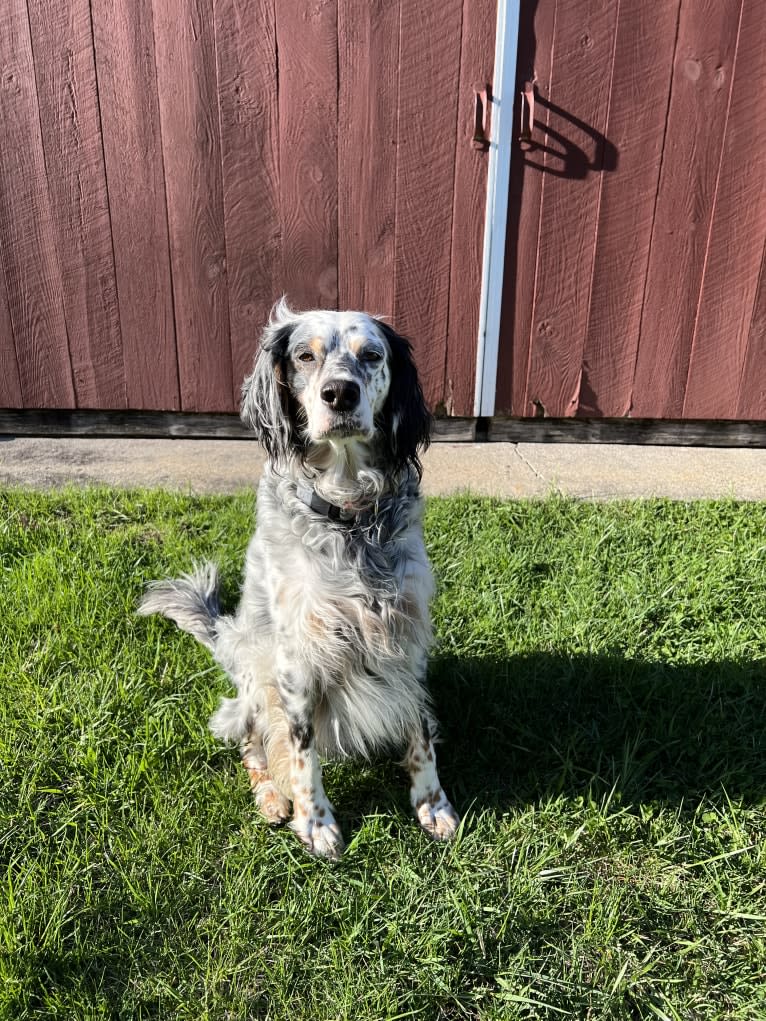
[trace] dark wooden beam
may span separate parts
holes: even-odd
[[[487,440],[491,442],[532,443],[600,443],[621,444],[766,448],[766,421],[711,421],[689,420],[552,418],[520,419],[498,417],[487,420]]]
[[[496,417],[492,418],[438,418],[434,420],[433,442],[582,443],[766,448],[766,421],[719,421],[555,418],[521,419]],[[253,439],[236,414],[124,411],[0,410],[0,435],[13,436],[233,439]]]
[[[67,437],[90,437],[230,439],[254,439],[253,434],[240,422],[238,415],[227,413],[200,413],[124,411],[21,410],[0,410],[0,435]],[[469,418],[443,418],[435,421],[433,439],[437,441],[468,442],[475,440],[476,420]]]

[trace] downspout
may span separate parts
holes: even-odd
[[[518,36],[521,0],[498,0],[494,73],[487,180],[487,195],[484,233],[474,409],[475,416],[490,416],[494,414],[499,346],[500,317],[501,313],[513,126]]]

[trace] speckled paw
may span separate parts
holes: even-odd
[[[262,815],[269,824],[275,826],[282,825],[289,820],[291,813],[291,807],[288,799],[272,785],[268,787],[261,787],[255,794],[256,803]]]
[[[339,858],[343,852],[345,845],[340,829],[332,817],[321,819],[310,816],[302,818],[294,818],[289,827],[294,831],[310,853],[317,856],[335,859]]]
[[[445,795],[441,791],[441,797],[437,799],[431,799],[425,800],[416,806],[416,814],[421,827],[433,838],[442,841],[447,841],[454,837],[460,822],[459,817]]]

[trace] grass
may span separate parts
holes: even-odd
[[[430,502],[426,536],[441,586],[434,608],[439,642],[430,674],[443,726],[440,773],[465,821],[457,842],[445,847],[429,842],[411,818],[403,776],[390,763],[329,765],[325,782],[351,846],[337,865],[308,858],[290,833],[259,825],[237,754],[212,740],[205,722],[227,684],[200,646],[162,621],[138,619],[132,612],[145,580],[184,568],[194,559],[215,554],[222,562],[226,601],[233,602],[251,522],[252,497],[196,498],[146,492],[73,491],[58,495],[0,492],[1,679],[0,720],[0,1019],[462,1019],[753,1019],[766,1017],[766,505],[642,503],[598,505],[560,501],[510,504],[469,498]]]

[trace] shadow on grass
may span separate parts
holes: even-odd
[[[673,804],[723,794],[746,803],[761,800],[766,792],[766,674],[764,662],[714,662],[691,666],[640,662],[605,656],[570,657],[539,653],[506,660],[442,659],[432,663],[431,682],[442,730],[443,744],[439,757],[442,780],[462,809],[473,803],[475,810],[510,808],[553,795],[577,796],[617,789],[624,800]]]

